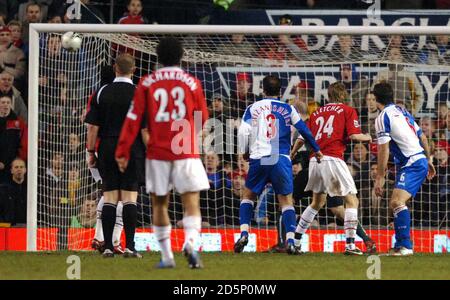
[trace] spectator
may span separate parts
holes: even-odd
[[[55,152],[52,154],[52,158],[50,162],[50,166],[47,168],[46,172],[47,178],[45,179],[49,181],[49,184],[46,184],[47,187],[52,187],[50,186],[55,185],[63,180],[64,162],[64,157],[62,153],[58,152]]]
[[[25,224],[27,219],[27,197],[26,168],[25,161],[19,158],[15,158],[11,164],[11,179],[7,182],[3,184],[0,184],[0,222],[5,222],[13,224],[11,225],[20,224]]]
[[[212,151],[208,151],[203,157],[203,160],[209,181],[210,185],[210,189],[206,191],[202,191],[200,195],[200,203],[202,220],[210,226],[223,225],[225,221],[224,219],[225,215],[224,198],[224,194],[226,190],[231,188],[231,181],[224,171],[220,167],[220,160],[218,154]]]
[[[29,25],[32,23],[40,23],[42,19],[42,15],[41,6],[37,3],[33,1],[31,1],[24,4],[23,3],[24,6],[25,16],[22,22],[22,38],[24,42],[24,43],[28,44],[29,40]],[[19,20],[21,20],[20,17]]]
[[[210,117],[219,120],[225,125],[226,121],[231,118],[231,114],[232,112],[230,107],[225,103],[224,102],[221,95],[215,94],[217,95],[213,95],[209,110],[210,114]]]
[[[235,174],[239,174],[245,177],[247,176],[249,169],[249,163],[244,157],[242,154],[238,154],[237,159],[237,167],[234,171]]]
[[[210,119],[208,119],[204,125],[203,132],[204,130],[203,144],[203,148],[205,152],[210,152],[223,153],[223,148],[226,136],[223,111],[224,109],[224,105],[220,95],[214,95],[210,105],[208,107]]]
[[[365,104],[365,96],[370,89],[369,77],[364,77],[357,73],[355,64],[340,64],[340,79],[345,86],[351,98],[347,100],[351,101],[350,105],[354,107],[358,112],[360,116],[364,110]]]
[[[54,24],[59,24],[63,23],[63,18],[59,15],[49,15],[48,20],[47,18],[47,23]]]
[[[436,131],[435,124],[431,118],[427,116],[425,116],[421,118],[419,122],[419,126],[420,126],[424,135],[430,140],[435,139],[436,137]]]
[[[72,217],[71,223],[71,227],[80,228],[91,228],[95,227],[97,218],[97,213],[96,209],[97,207],[96,194],[94,193],[87,196],[83,202],[81,207],[80,212],[77,216]]]
[[[377,109],[375,97],[373,93],[369,92],[366,95],[365,100],[365,104],[361,109],[361,115],[360,113],[362,131],[367,132],[371,135],[373,139],[376,137],[375,124],[375,120],[379,113],[378,109]]]
[[[415,73],[407,70],[404,70],[403,59],[400,48],[391,48],[389,51],[388,58],[391,63],[387,64],[389,69],[380,71],[377,75],[378,82],[388,82],[392,84],[394,95],[394,103],[403,103],[404,107],[415,116],[421,110],[424,100],[423,91],[422,87],[417,78]]]
[[[317,110],[320,106],[310,94],[309,84],[305,81],[300,81],[295,87],[295,96],[293,104],[294,106],[300,114],[303,120],[308,119],[311,114]]]
[[[22,46],[23,46],[22,33],[22,25],[19,21],[13,20],[12,20],[7,25],[11,32],[11,35],[12,41],[14,45],[15,46],[23,51]]]
[[[10,29],[6,26],[2,26],[0,29],[0,72],[5,70],[14,76],[16,82],[15,83],[16,87],[18,82],[22,82],[24,78],[26,67],[26,59],[24,54],[22,50],[16,47],[13,43]]]
[[[219,190],[224,187],[231,188],[231,181],[223,171],[219,169],[220,164],[220,160],[218,154],[213,152],[209,152],[204,155],[204,163],[207,174],[210,184],[210,190]]]
[[[430,210],[433,215],[436,221],[434,225],[441,227],[447,227],[450,222],[450,210],[448,210],[449,201],[447,196],[450,195],[450,175],[449,168],[450,164],[448,159],[450,151],[450,146],[447,141],[441,140],[436,143],[436,145],[434,157],[436,161],[436,166],[437,174],[436,183],[438,190],[439,197],[437,205],[431,205]]]
[[[80,177],[80,173],[79,166],[75,163],[71,163],[69,166],[68,175],[67,185],[68,199],[69,203],[73,206],[77,205],[78,196],[81,185]]]
[[[250,76],[246,73],[237,73],[236,80],[236,90],[231,91],[230,106],[236,111],[233,111],[233,118],[237,119],[241,118],[247,106],[254,102],[256,99],[255,95],[251,91],[251,87]]]
[[[42,225],[58,228],[57,235],[57,250],[67,250],[68,246],[68,228],[70,227],[72,216],[77,214],[69,200],[67,175],[64,171],[65,164],[64,157],[61,152],[51,152],[51,158],[45,176],[40,177],[41,182],[38,185],[41,191],[39,191],[40,201],[42,209],[40,211],[41,214],[40,219]]]
[[[358,58],[357,54],[359,50],[354,47],[354,41],[352,36],[350,35],[339,35],[338,38],[338,48],[333,47],[333,49],[330,49],[331,53],[331,54],[330,58],[334,61],[343,61],[348,62],[356,59]]]
[[[25,123],[27,120],[27,108],[22,97],[20,92],[13,85],[14,78],[9,72],[3,71],[0,75],[0,96],[9,96],[12,100],[12,109],[16,115],[22,119]]]
[[[445,35],[437,35],[432,38],[432,41],[427,44],[424,50],[420,53],[419,58],[419,63],[438,65],[448,65],[450,62],[450,51],[449,36]]]
[[[436,126],[437,130],[445,130],[447,127],[447,117],[449,110],[447,103],[443,102],[439,102],[438,105],[438,110],[437,112],[438,118],[436,122]]]
[[[305,56],[308,52],[308,47],[304,40],[299,36],[280,35],[274,40],[269,39],[264,46],[260,49],[259,56],[263,58],[282,61],[285,60],[292,60],[297,59],[304,60]],[[279,26],[289,26],[293,25],[293,21],[291,15],[282,15],[279,20]]]
[[[242,197],[244,189],[245,183],[245,176],[237,172],[233,172],[232,177],[232,188],[225,191],[224,196],[224,201],[223,205],[224,209],[223,208],[224,216],[222,217],[219,212],[218,217],[223,218],[226,225],[237,226],[240,224],[239,219],[239,213],[240,201]]]
[[[8,180],[11,164],[16,157],[19,157],[25,160],[26,159],[27,143],[27,131],[25,122],[11,110],[12,100],[10,96],[1,96],[0,99],[0,183],[3,183]]]
[[[250,57],[254,57],[256,52],[256,48],[254,44],[249,41],[243,34],[234,34],[220,42],[216,50],[218,54],[226,55],[239,56]]]
[[[148,22],[145,17],[142,16],[142,12],[143,8],[141,0],[128,0],[127,8],[128,12],[124,14],[124,15],[118,22],[118,24],[147,24]]]
[[[84,153],[83,149],[83,145],[81,143],[79,135],[75,133],[70,133],[68,137],[68,149],[67,153],[69,162],[74,162],[81,161],[80,154]]]

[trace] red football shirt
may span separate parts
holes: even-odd
[[[121,132],[116,152],[116,157],[130,157],[130,149],[141,126],[141,119],[145,113],[147,117],[147,124],[150,136],[147,149],[147,158],[161,160],[178,160],[188,158],[199,158],[197,135],[208,118],[208,111],[201,84],[199,80],[177,67],[164,67],[142,78],[135,92],[134,98]]]
[[[309,118],[308,125],[323,154],[325,155],[343,159],[347,141],[348,141],[350,135],[362,133],[361,131],[356,110],[351,107],[341,103],[330,103],[316,110]]]

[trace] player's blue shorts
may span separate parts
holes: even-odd
[[[396,177],[395,188],[402,189],[410,193],[414,197],[419,190],[421,186],[425,180],[428,173],[428,163],[426,158],[421,158],[409,166],[401,168],[398,173]]]
[[[259,195],[263,190],[267,183],[271,181],[275,194],[286,195],[293,193],[293,177],[291,160],[287,157],[280,155],[275,163],[271,164],[260,163],[266,158],[258,159],[250,159],[249,166],[249,170],[245,186],[253,192]]]

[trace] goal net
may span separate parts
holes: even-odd
[[[202,229],[201,251],[232,251],[234,242],[239,237],[239,206],[249,165],[237,152],[237,129],[245,108],[262,97],[262,79],[269,74],[278,76],[282,83],[281,99],[295,106],[305,121],[316,108],[328,102],[327,88],[332,82],[343,81],[349,93],[348,103],[358,111],[362,130],[376,139],[374,121],[378,113],[371,89],[377,82],[386,81],[393,85],[395,102],[413,113],[424,134],[429,138],[438,176],[424,184],[419,193],[409,204],[412,215],[412,239],[417,252],[439,252],[447,249],[450,204],[448,200],[448,129],[447,109],[449,102],[450,55],[447,36],[403,34],[365,35],[360,34],[340,35],[330,31],[322,35],[300,35],[300,31],[270,28],[270,33],[253,33],[241,27],[242,34],[224,34],[213,29],[209,34],[174,34],[183,41],[185,49],[182,67],[201,80],[211,116],[204,129],[207,133],[202,144],[202,156],[212,189],[201,193]],[[156,46],[163,33],[104,33],[83,31],[82,48],[71,53],[61,47],[61,31],[46,30],[39,33],[38,64],[39,88],[36,92],[37,110],[31,111],[37,119],[38,139],[29,150],[37,152],[36,167],[37,188],[36,209],[29,217],[29,241],[35,239],[36,250],[90,250],[96,218],[96,206],[101,194],[100,185],[94,181],[85,163],[86,128],[83,120],[89,96],[101,86],[103,66],[113,64],[117,53],[128,52],[135,57],[138,66],[133,82],[158,67]],[[380,251],[387,251],[393,244],[393,216],[388,203],[397,171],[390,159],[385,195],[380,198],[374,195],[374,178],[376,171],[377,144],[348,143],[345,160],[356,182],[360,201],[359,220],[366,232],[376,243]],[[280,220],[281,215],[272,186],[268,184],[255,204],[249,244],[244,251],[283,251],[284,232]],[[343,214],[342,199],[332,198],[318,215],[303,241],[303,251],[340,252],[344,247]],[[142,183],[138,201],[139,215],[136,243],[138,250],[158,250],[158,244],[152,232],[152,206]],[[303,191],[308,177],[308,148],[302,147],[293,161],[294,195],[296,212],[298,217],[310,202],[311,195]],[[172,234],[174,249],[180,250],[184,240],[181,221],[183,213],[178,193],[173,193],[170,205],[170,215],[174,230]],[[357,244],[365,250],[363,239],[357,238]]]

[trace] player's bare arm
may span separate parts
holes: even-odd
[[[296,142],[295,142],[290,154],[291,160],[294,160],[295,157],[300,148],[304,145],[304,141],[301,139],[297,139]]]
[[[387,143],[378,145],[378,157],[377,162],[378,166],[376,179],[375,184],[375,194],[380,197],[383,196],[386,172],[389,156],[389,142]]]
[[[95,168],[97,159],[95,153],[95,147],[97,139],[99,128],[99,126],[88,124],[87,127],[87,138],[86,145],[87,149],[87,154],[86,158],[87,162],[89,168]]]
[[[422,134],[420,137],[421,143],[428,161],[428,171],[427,178],[428,180],[432,180],[436,174],[436,170],[432,162],[432,159],[430,155],[430,150],[427,137],[426,138],[425,134]]]

